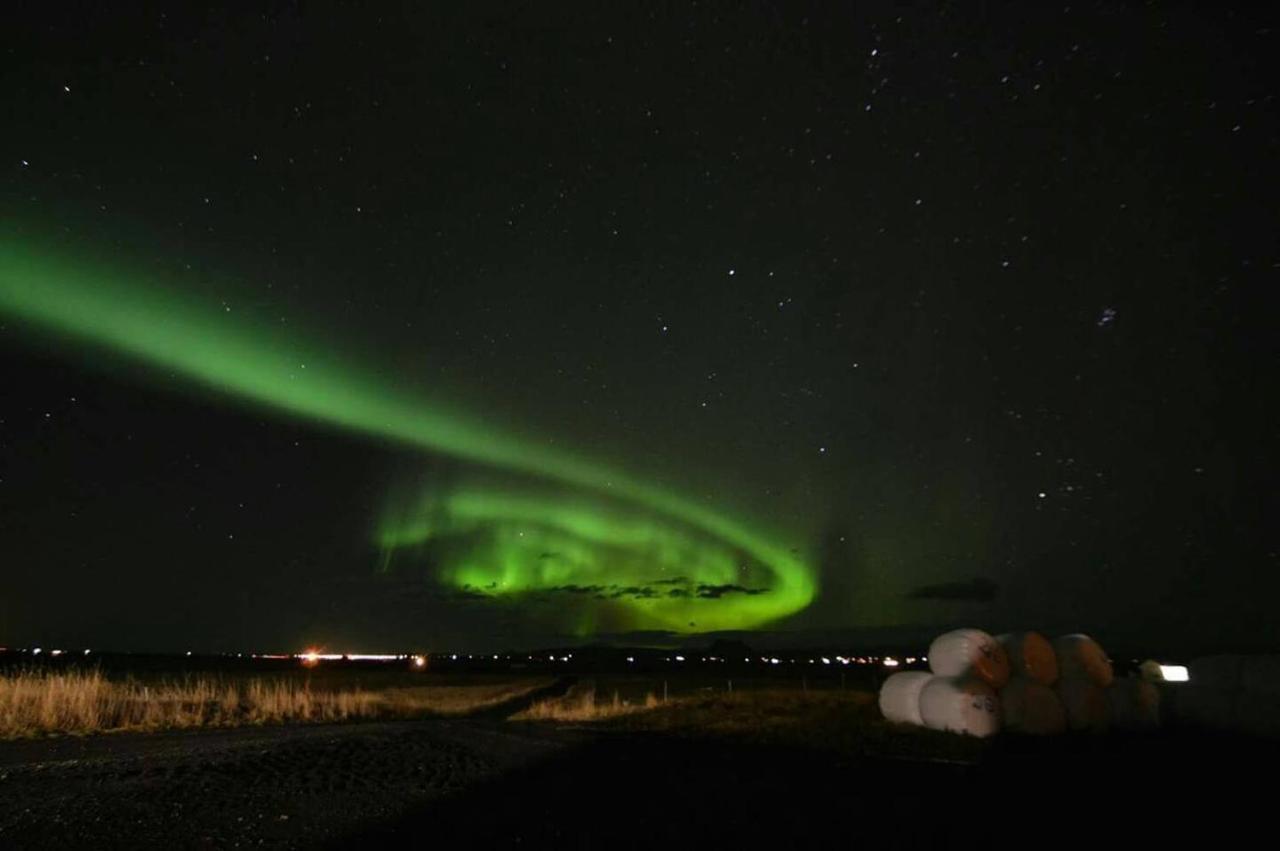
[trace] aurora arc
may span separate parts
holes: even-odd
[[[335,359],[329,350],[281,329],[257,327],[219,308],[125,271],[92,267],[0,237],[0,312],[68,338],[99,345],[250,403],[315,422],[590,492],[567,499],[559,494],[472,490],[449,494],[431,493],[422,501],[387,513],[375,540],[387,552],[463,533],[482,542],[444,565],[439,579],[479,595],[501,597],[564,589],[595,589],[595,597],[629,609],[631,627],[722,629],[754,627],[802,610],[818,591],[815,573],[803,558],[740,521],[606,466],[510,434],[396,386],[374,369]],[[645,583],[673,582],[673,572],[689,584],[658,595]],[[745,571],[759,587],[748,587],[739,580]]]

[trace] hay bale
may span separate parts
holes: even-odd
[[[1040,633],[1033,631],[1005,633],[997,637],[1008,658],[1012,677],[1021,677],[1049,686],[1053,685],[1060,676],[1056,654],[1050,641]]]
[[[1033,735],[1053,735],[1065,732],[1067,725],[1065,710],[1058,696],[1052,688],[1040,682],[1020,677],[1013,677],[999,693],[1004,729],[1015,732]]]
[[[975,677],[933,677],[920,691],[920,715],[925,725],[931,729],[948,731],[981,737],[988,737],[998,732],[1001,726],[999,700],[992,688],[985,682]]]
[[[1235,655],[1218,655],[1193,659],[1188,666],[1190,684],[1195,687],[1231,691],[1241,687],[1244,657]]]
[[[1009,661],[1001,644],[989,634],[981,630],[969,628],[955,630],[938,636],[930,645],[928,657],[931,670],[939,676],[952,678],[974,676],[982,680],[994,689],[998,689],[1008,681],[1010,673]]]
[[[1107,687],[1115,677],[1111,662],[1099,644],[1087,635],[1079,634],[1071,634],[1058,637],[1052,643],[1057,659],[1060,678],[1087,681],[1101,688]]]
[[[1089,680],[1074,678],[1064,678],[1059,680],[1055,688],[1065,711],[1068,728],[1073,731],[1104,732],[1109,726],[1108,705],[1104,689]]]
[[[879,695],[879,705],[882,713],[886,720],[897,723],[906,723],[923,727],[924,723],[920,713],[919,702],[920,692],[933,677],[932,673],[921,671],[906,671],[894,674],[887,679],[881,688]]]
[[[1150,729],[1160,725],[1160,694],[1155,685],[1143,679],[1137,678],[1123,678],[1115,680],[1105,691],[1111,726],[1123,729]]]

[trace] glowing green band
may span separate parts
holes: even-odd
[[[681,571],[696,586],[742,585],[728,580],[738,552],[745,554],[753,577],[765,570],[765,593],[730,592],[718,597],[627,600],[637,614],[637,623],[680,629],[695,621],[700,629],[754,626],[803,609],[817,592],[813,572],[804,561],[729,518],[606,467],[501,432],[481,422],[427,402],[379,377],[377,371],[335,359],[322,347],[238,320],[235,315],[126,276],[89,269],[0,238],[0,310],[57,332],[81,338],[168,369],[229,394],[305,418],[499,468],[537,476],[607,495],[606,503],[627,504],[653,518],[647,527],[614,508],[601,509],[582,497],[570,505],[545,496],[538,502],[477,503],[475,494],[447,496],[449,522],[435,531],[447,535],[464,528],[485,527],[497,542],[506,523],[535,527],[566,552],[585,543],[590,555],[579,554],[576,564],[593,576],[618,563],[627,564],[617,585],[658,578],[663,571]],[[481,593],[508,594],[537,590],[571,575],[558,568],[554,579],[509,544],[472,555],[504,560],[445,567],[445,578]],[[380,544],[390,548],[420,541],[384,521]],[[592,538],[582,527],[593,522],[609,532]],[[689,562],[681,562],[674,541],[682,541]],[[507,585],[492,584],[497,574],[506,578]]]

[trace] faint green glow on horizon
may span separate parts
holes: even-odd
[[[754,627],[804,609],[817,593],[814,572],[803,559],[741,522],[601,464],[515,436],[400,388],[371,368],[337,358],[332,351],[275,328],[257,327],[218,307],[202,303],[131,275],[97,270],[0,238],[0,311],[48,330],[109,348],[233,396],[309,420],[576,488],[571,498],[546,493],[531,497],[509,492],[434,494],[424,503],[389,513],[382,521],[377,542],[386,551],[462,536],[474,543],[466,553],[440,563],[440,580],[477,594],[509,596],[572,586],[628,587],[678,574],[690,580],[690,597],[618,597],[607,604],[629,609],[635,628],[708,629]],[[749,586],[743,575],[766,590],[762,593],[732,592],[698,598],[697,586]]]

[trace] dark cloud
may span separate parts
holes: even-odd
[[[566,593],[578,595],[599,595],[606,591],[606,586],[596,585],[583,586],[583,585],[570,584],[568,585],[558,586],[548,589],[548,593]]]
[[[990,602],[999,595],[999,585],[990,579],[979,577],[967,581],[933,584],[919,587],[906,594],[907,599],[982,602]]]
[[[696,588],[697,597],[705,599],[718,599],[727,594],[738,593],[753,596],[765,593],[768,589],[758,588],[748,588],[744,586],[733,584],[714,585],[700,584]]]

